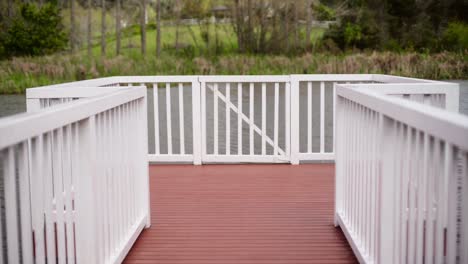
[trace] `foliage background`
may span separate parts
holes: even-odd
[[[87,0],[43,0],[36,2],[25,0],[8,0],[0,2],[0,93],[22,93],[26,88],[47,84],[113,75],[198,74],[268,74],[313,73],[382,73],[434,79],[468,79],[468,21],[467,17],[468,1],[460,0],[238,0],[121,0],[120,22],[122,26],[121,35],[116,33],[116,21],[117,0],[92,0],[89,6]],[[157,54],[157,25],[161,28],[161,54]],[[88,35],[87,19],[90,13],[91,31]],[[162,19],[157,22],[156,15],[159,9]],[[76,31],[72,32],[72,15]],[[120,51],[116,48],[119,41],[121,45]],[[77,48],[71,51],[72,42]],[[102,1],[107,7],[102,11]],[[216,7],[223,12],[215,12]],[[103,54],[103,44],[107,50]],[[88,54],[88,36],[90,45]]]

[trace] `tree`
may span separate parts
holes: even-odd
[[[92,0],[88,0],[87,3],[87,47],[88,57],[91,57],[92,55]]]
[[[104,57],[106,54],[106,8],[105,6],[106,0],[101,0],[101,6],[102,10],[101,17],[101,53]]]
[[[141,38],[141,51],[143,55],[146,54],[146,0],[141,0],[141,12],[140,16]]]
[[[71,50],[73,53],[76,49],[76,32],[75,13],[75,5],[74,0],[70,0],[70,16],[71,22],[70,20],[71,25],[70,34],[70,38]]]
[[[10,26],[3,37],[3,44],[7,57],[16,56],[32,56],[49,54],[66,48],[68,39],[62,21],[59,10],[55,4],[49,3],[43,5],[39,7],[37,4],[27,3],[21,5],[19,11],[12,19]]]
[[[313,0],[308,0],[308,2],[306,8],[307,15],[306,22],[307,23],[306,28],[305,46],[309,45],[310,40],[311,36],[311,30],[313,18],[312,15],[312,8]]]
[[[251,0],[234,0],[234,13],[232,17],[235,20],[232,24],[237,37],[239,52],[256,53],[283,53],[296,52],[298,49],[293,49],[294,45],[300,48],[299,20],[303,17],[302,8],[302,1],[282,0],[284,1],[272,0],[253,1]]]
[[[119,55],[121,50],[121,19],[120,14],[121,4],[121,0],[116,0],[116,40],[116,54]]]
[[[13,14],[13,0],[7,0],[7,16],[10,20],[12,18]]]
[[[156,11],[157,16],[156,23],[157,30],[156,41],[156,52],[158,57],[160,56],[161,48],[161,0],[157,0]]]
[[[294,28],[294,43],[295,49],[299,48],[299,32],[298,28],[299,24],[298,7],[297,8],[298,2],[294,2],[293,5],[293,10]]]
[[[174,8],[176,15],[176,30],[175,41],[174,46],[177,51],[179,47],[179,32],[181,17],[182,12],[181,8],[182,9],[181,5],[180,0],[175,0],[174,7]]]

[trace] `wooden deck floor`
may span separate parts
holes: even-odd
[[[290,263],[353,263],[357,262],[341,230],[333,226],[334,166],[329,164],[293,165],[207,165],[203,166],[181,165],[155,165],[150,167],[151,187],[152,228],[144,230],[127,257],[124,263],[231,264],[260,263],[265,264]]]

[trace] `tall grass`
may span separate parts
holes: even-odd
[[[306,54],[294,57],[265,55],[223,55],[214,57],[198,56],[192,59],[182,56],[167,53],[160,58],[152,55],[142,56],[137,53],[131,53],[119,56],[89,59],[79,54],[73,55],[61,54],[39,57],[14,58],[10,60],[0,61],[0,94],[23,93],[28,88],[57,83],[93,78],[117,75],[179,75],[202,74],[271,74],[318,73],[380,73],[431,79],[468,79],[468,52],[458,53],[445,52],[428,55],[412,53],[373,52],[368,53],[344,54],[340,55],[324,54]]]

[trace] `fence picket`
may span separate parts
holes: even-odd
[[[184,155],[185,153],[185,136],[184,125],[185,127],[184,120],[184,107],[183,84],[181,83],[180,82],[178,87],[179,95],[179,126],[180,136],[179,134],[180,140],[180,154]]]

